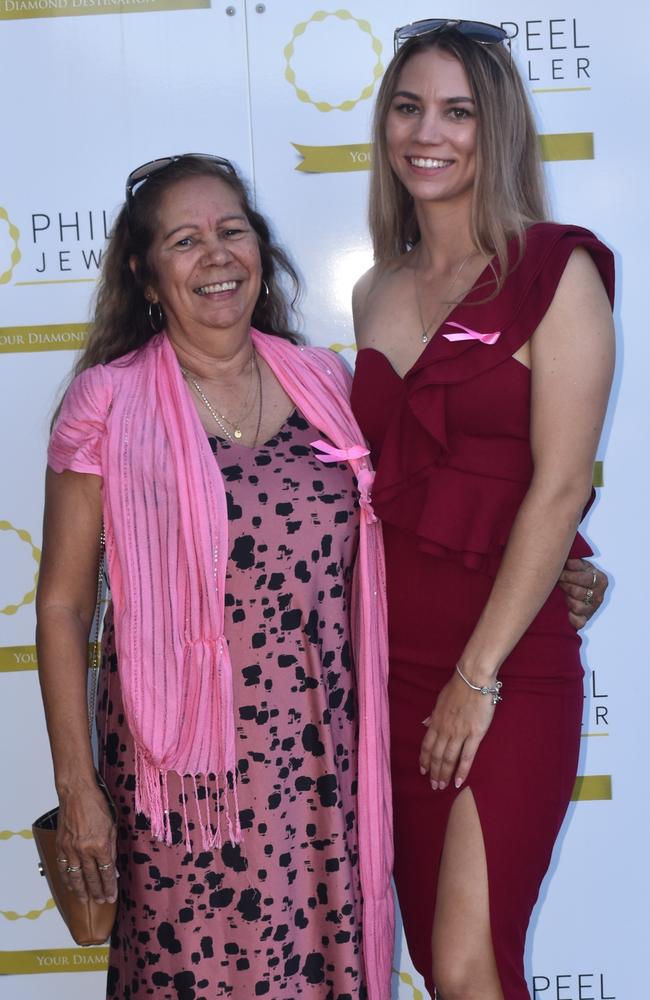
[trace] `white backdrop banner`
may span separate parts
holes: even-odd
[[[0,824],[0,998],[86,1000],[102,997],[106,950],[73,948],[37,870],[30,820],[55,800],[34,653],[34,591],[40,557],[43,471],[49,420],[57,394],[83,339],[105,240],[130,168],[157,156],[184,151],[216,152],[233,160],[250,180],[260,209],[269,216],[304,278],[304,331],[312,342],[332,347],[354,362],[350,309],[351,286],[372,261],[365,220],[369,162],[369,121],[379,80],[390,57],[395,25],[440,13],[420,0],[343,0],[351,6],[319,8],[313,0],[213,3],[208,0],[0,0],[0,74],[3,151],[0,167],[0,724],[4,777]],[[639,0],[621,0],[615,11],[591,0],[567,0],[554,12],[539,0],[460,0],[453,16],[507,23],[516,34],[512,52],[531,90],[556,218],[590,227],[612,247],[617,259],[619,358],[613,399],[594,474],[600,497],[586,528],[612,583],[607,605],[587,631],[585,699],[580,778],[532,924],[526,971],[533,1000],[640,1000],[645,994],[648,878],[645,853],[648,810],[642,733],[648,729],[646,648],[637,638],[646,610],[645,523],[641,512],[649,486],[646,460],[648,343],[644,321],[647,293],[645,233],[649,210],[640,184],[648,169],[646,44],[650,33],[650,9]],[[400,936],[396,946],[393,998],[419,1000],[427,996]]]

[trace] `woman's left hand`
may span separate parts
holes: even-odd
[[[569,611],[569,619],[574,628],[581,629],[601,605],[609,582],[607,576],[588,561],[583,559],[568,559],[558,582],[565,594]]]
[[[491,696],[484,696],[468,687],[455,672],[452,677],[442,690],[431,714],[424,722],[427,727],[427,732],[422,742],[420,753],[420,770],[423,775],[428,775],[433,789],[445,789],[454,776],[454,783],[457,788],[466,780],[479,746],[492,721],[495,709]]]

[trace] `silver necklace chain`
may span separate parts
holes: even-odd
[[[252,407],[246,412],[241,415],[236,425],[223,414],[216,411],[199,383],[189,371],[181,366],[181,371],[184,377],[193,387],[197,395],[208,411],[219,428],[227,439],[233,442],[241,440],[242,436],[241,423],[249,414]],[[259,436],[263,409],[262,380],[261,373],[257,359],[256,352],[253,352],[251,362],[257,376],[257,395],[259,400],[257,422],[253,446],[257,445]],[[250,390],[246,400],[246,406]],[[228,428],[232,428],[232,433]]]
[[[417,277],[417,271],[414,267],[413,276],[416,302],[421,328],[421,341],[425,346],[432,339],[429,335],[433,327],[434,334],[445,314],[444,311],[449,304],[448,300],[442,302],[442,307],[437,309],[429,323],[425,325],[418,292]],[[477,250],[472,250],[463,258],[455,272],[447,290],[445,298],[449,298],[465,266],[471,257],[476,256]]]

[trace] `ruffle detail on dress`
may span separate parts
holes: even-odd
[[[417,536],[419,549],[435,557],[457,560],[468,568],[496,575],[516,516],[527,489],[527,485],[493,477],[489,479],[448,466],[430,468],[429,475],[422,475],[419,482],[411,482],[406,494],[375,496],[375,508],[383,521]],[[587,542],[578,533],[570,550],[570,558],[584,557],[593,554]]]
[[[516,516],[527,489],[527,483],[492,477],[488,478],[447,465],[435,465],[402,484],[404,489],[374,491],[374,509],[385,525],[392,525],[407,533],[417,536],[419,549],[435,557],[459,561],[468,568],[496,575]],[[577,533],[569,554],[571,558],[587,557],[593,553],[583,537]]]
[[[373,504],[376,514],[385,523],[417,537],[420,550],[436,557],[457,560],[469,568],[496,575],[517,513],[529,487],[533,471],[528,437],[460,434],[447,414],[451,386],[432,384],[430,367],[426,384],[422,385],[422,372],[417,392],[412,384],[403,395],[384,437],[381,462],[373,485]],[[578,534],[569,553],[572,558],[593,554],[585,540]]]

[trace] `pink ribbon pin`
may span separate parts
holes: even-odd
[[[316,458],[326,464],[337,462],[360,460],[370,454],[369,449],[361,445],[354,445],[348,448],[337,448],[328,442],[322,440],[318,440],[310,443],[313,448],[318,450],[315,454]],[[371,489],[375,473],[364,464],[356,473],[357,483],[359,491],[359,504],[370,524],[377,521],[371,502]]]
[[[315,457],[326,464],[330,464],[336,462],[348,461],[362,458],[370,454],[369,449],[361,445],[354,445],[348,448],[337,448],[328,442],[322,440],[318,440],[310,443],[314,449],[319,449],[320,453],[316,453]]]
[[[445,324],[456,328],[464,332],[458,333],[441,334],[444,338],[451,342],[455,342],[469,340],[477,340],[482,343],[487,345],[491,345],[495,344],[502,332],[483,333],[473,330],[455,322],[450,321]]]

